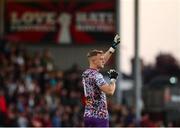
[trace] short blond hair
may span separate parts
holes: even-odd
[[[98,54],[103,54],[105,53],[101,50],[93,49],[95,50],[91,50],[91,51],[87,53],[87,57],[89,58],[97,55]]]

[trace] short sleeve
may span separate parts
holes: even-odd
[[[96,84],[98,87],[103,85],[107,83],[106,82],[104,79],[102,74],[98,73],[97,75],[96,73],[95,80]]]

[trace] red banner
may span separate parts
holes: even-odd
[[[5,34],[10,37],[11,41],[28,42],[33,43],[45,43],[70,44],[84,44],[103,43],[107,43],[108,41],[112,41],[113,37],[115,33],[116,23],[115,24],[116,19],[115,8],[115,0],[106,0],[102,1],[88,0],[89,1],[83,0],[76,0],[70,1],[54,0],[6,0],[5,11]]]

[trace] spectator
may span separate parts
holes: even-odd
[[[1,88],[0,91],[0,126],[6,125],[5,124],[7,112],[7,105],[6,100],[4,96],[4,92]]]
[[[52,126],[55,127],[61,127],[62,123],[61,125],[61,116],[62,112],[60,106],[55,112],[55,113],[52,118]]]
[[[151,120],[148,113],[144,113],[142,117],[141,123],[140,126],[145,127],[156,127],[155,123]]]

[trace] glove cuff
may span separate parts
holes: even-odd
[[[112,47],[110,47],[108,51],[111,53],[114,53],[115,51],[116,50]]]
[[[112,78],[109,80],[114,83],[116,82],[116,79]]]

